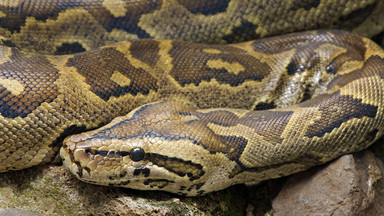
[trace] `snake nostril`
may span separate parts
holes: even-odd
[[[143,149],[139,148],[135,148],[131,150],[130,153],[130,158],[133,159],[131,160],[136,162],[142,160],[143,160],[145,156],[145,151]]]
[[[76,144],[68,140],[66,141],[64,141],[63,144],[62,148],[67,150],[74,151],[76,148]]]

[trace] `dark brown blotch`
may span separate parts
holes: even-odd
[[[256,133],[264,137],[264,139],[270,142],[275,143],[280,143],[283,141],[282,134],[290,120],[291,117],[294,112],[292,111],[254,111],[248,113],[243,117],[239,121],[239,123],[248,127],[254,129],[254,133]]]
[[[134,176],[138,176],[138,175],[142,174],[145,176],[143,177],[148,177],[150,174],[150,169],[146,167],[138,167],[140,168],[135,168],[135,169],[133,173]]]
[[[215,110],[217,111],[213,111],[206,113],[202,113],[198,115],[201,119],[203,121],[222,126],[228,127],[237,125],[239,118],[233,113],[229,111],[221,110]]]
[[[310,138],[317,137],[321,137],[330,132],[334,129],[340,127],[342,123],[354,118],[358,118],[366,117],[375,118],[377,113],[378,107],[373,105],[363,103],[361,99],[357,99],[351,96],[347,95],[340,95],[339,92],[337,92],[330,94],[326,94],[320,95],[314,98],[298,105],[301,107],[317,107],[321,113],[321,117],[308,127],[307,131],[305,135]]]
[[[203,81],[211,81],[213,78],[221,84],[228,84],[231,86],[238,86],[249,80],[260,81],[270,74],[271,69],[267,64],[262,62],[258,59],[249,55],[245,51],[235,47],[219,45],[210,45],[186,43],[178,41],[173,41],[173,48],[168,52],[172,57],[172,63],[173,67],[169,74],[182,86],[189,84],[193,84],[197,86]],[[243,66],[244,70],[237,73],[233,73],[224,68],[212,68],[207,65],[209,60],[220,60],[232,64],[236,63]],[[215,49],[221,53],[210,53],[203,51],[207,49]]]
[[[227,146],[232,148],[228,148],[223,151],[222,149],[221,151],[226,154],[228,158],[237,162],[238,162],[242,154],[248,143],[248,140],[242,137],[238,136],[220,136],[220,137],[228,142]]]
[[[198,113],[201,123],[197,122],[194,125],[205,125],[209,123],[227,127],[233,127],[240,124],[252,129],[254,133],[258,134],[264,137],[264,139],[273,143],[280,143],[284,140],[281,136],[293,113],[293,111],[251,111],[240,118],[228,111],[214,111],[207,113]],[[246,138],[238,136],[220,136],[213,133],[211,138],[205,140],[214,140],[216,141],[199,143],[198,144],[202,145],[212,154],[219,152],[225,154],[230,159],[238,162],[240,157],[248,143]],[[225,144],[223,145],[217,145],[217,143]]]
[[[365,20],[366,20],[368,16],[372,14],[372,13],[376,8],[377,5],[379,1],[375,1],[372,3],[367,5],[363,8],[359,8],[353,11],[346,15],[340,17],[338,21],[334,23],[335,26],[340,27],[346,29],[351,29],[359,25]]]
[[[232,0],[212,0],[208,1],[204,0],[196,0],[192,1],[188,0],[177,0],[179,4],[183,5],[187,10],[194,14],[213,15],[217,14],[218,13],[225,12],[227,8],[229,3]]]
[[[160,167],[163,167],[169,171],[174,173],[182,177],[187,176],[188,176],[190,181],[193,181],[198,179],[202,177],[205,173],[202,166],[199,164],[194,163],[190,161],[185,161],[180,158],[172,157],[168,157],[168,156],[151,153],[148,153],[146,158],[151,162]],[[186,170],[193,170],[196,172],[191,173]]]
[[[138,36],[138,38],[150,38],[151,36],[144,30],[138,25],[141,17],[145,14],[150,14],[156,10],[160,9],[163,3],[162,0],[157,1],[149,0],[144,0],[139,3],[135,1],[126,1],[124,6],[126,11],[125,16],[115,17],[109,10],[102,6],[102,1],[95,1],[94,4],[98,6],[89,7],[89,11],[108,32],[110,32],[114,29],[119,29],[124,31]]]
[[[268,103],[266,102],[262,102],[258,103],[255,107],[255,110],[262,110],[273,109],[277,107],[275,103],[273,102]]]
[[[62,55],[76,53],[83,52],[87,50],[78,42],[73,42],[75,43],[64,43],[60,46],[56,48],[55,55]]]
[[[160,50],[158,41],[147,39],[149,40],[135,40],[131,41],[131,43],[130,52],[133,57],[143,62],[149,64],[147,65],[154,67],[157,62],[159,58],[159,54],[158,56]]]
[[[193,190],[199,191],[201,188],[205,183],[206,182],[201,182],[203,183],[199,183],[191,185],[187,190],[189,192]]]
[[[369,72],[370,75],[374,75],[379,74],[380,78],[383,79],[384,79],[384,59],[378,56],[371,56],[365,63],[362,70],[365,71]],[[356,73],[358,73],[357,71]],[[367,76],[366,74],[365,76]]]
[[[164,179],[148,179],[144,181],[143,184],[151,187],[152,188],[156,187],[160,189],[161,189],[165,187],[169,184],[171,183],[175,183],[175,182],[170,180]]]
[[[247,20],[243,19],[242,20],[239,26],[237,26],[232,29],[232,33],[224,36],[223,39],[229,43],[234,43],[238,42],[254,40],[255,39],[260,38],[260,35],[256,33],[256,28],[257,30],[258,25],[252,23]]]
[[[147,96],[151,90],[156,92],[159,87],[155,78],[143,69],[134,67],[124,55],[124,54],[118,51],[114,48],[103,48],[98,50],[84,53],[77,54],[68,60],[67,66],[76,68],[79,73],[86,78],[85,82],[91,86],[90,90],[100,97],[102,100],[108,101],[110,97],[114,96],[117,97],[127,94],[136,95],[140,93]],[[117,71],[127,77],[130,81],[130,85],[122,86],[111,80],[112,74]]]
[[[377,135],[379,132],[379,130],[377,129],[373,129],[372,131],[368,132],[365,136],[365,140],[369,142],[373,142],[375,139],[376,141]]]
[[[0,78],[18,81],[24,88],[24,91],[17,95],[12,94],[8,89],[0,85],[0,112],[2,116],[8,118],[25,117],[32,112],[43,103],[49,103],[56,99],[59,94],[58,88],[55,83],[59,76],[58,70],[43,56],[36,55],[32,56],[28,56],[19,51],[17,48],[12,48],[12,54],[10,57],[10,61],[4,63],[0,65]]]
[[[380,78],[384,79],[384,59],[378,56],[370,56],[364,63],[363,67],[360,69],[355,70],[346,74],[339,75],[334,78],[327,86],[328,90],[336,87],[340,88],[346,86],[346,85],[351,83],[356,80],[363,78],[371,77],[376,75],[379,74]]]
[[[308,11],[313,8],[315,8],[320,4],[320,0],[305,0],[307,1],[299,0],[294,0],[292,3],[292,7],[289,9],[295,11],[303,8],[303,9]]]

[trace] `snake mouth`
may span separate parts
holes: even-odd
[[[114,148],[108,149],[109,145],[100,145],[105,143],[101,140],[96,139],[92,140],[86,139],[84,136],[74,135],[75,136],[69,137],[65,140],[61,149],[60,150],[60,154],[63,159],[64,164],[70,171],[81,179],[86,178],[92,179],[91,176],[98,175],[102,167],[106,167],[105,170],[111,171],[115,173],[114,169],[118,169],[118,167],[122,167],[127,164],[131,161],[130,157],[130,152],[128,151],[115,150]]]
[[[110,158],[119,158],[127,156],[131,155],[130,154],[130,152],[122,151],[110,151],[102,150],[86,149],[85,152],[89,155],[90,155],[94,156],[99,155]]]

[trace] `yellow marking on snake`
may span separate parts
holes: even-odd
[[[0,52],[4,53],[4,55],[0,56],[0,64],[2,64],[6,62],[9,62],[10,61],[10,57],[12,53],[12,49],[8,47],[1,46],[0,48]],[[1,41],[3,39],[1,38],[0,38]]]
[[[7,1],[7,3],[4,3],[2,0],[1,5],[6,5],[10,7],[17,7],[21,5],[19,4],[23,1],[21,0],[14,0],[10,1]]]
[[[129,86],[131,82],[131,80],[119,72],[117,71],[115,71],[112,75],[110,79],[115,82],[121,86]]]
[[[223,59],[220,59],[216,60],[209,60],[206,65],[213,69],[225,69],[230,73],[234,73],[232,74],[238,75],[239,73],[244,71],[245,69],[242,65],[236,62],[232,63],[221,60]]]
[[[127,9],[125,7],[126,3],[124,1],[120,0],[104,0],[102,5],[106,7],[115,17],[123,17],[127,13]]]
[[[223,52],[221,50],[213,49],[203,49],[204,52],[212,54],[220,54]]]
[[[6,79],[0,78],[0,84],[2,85],[9,91],[13,94],[17,96],[23,92],[25,88],[24,87],[19,81],[15,80]]]

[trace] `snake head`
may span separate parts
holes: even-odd
[[[142,190],[162,190],[189,196],[203,195],[208,192],[222,189],[231,185],[228,180],[223,179],[230,168],[234,166],[229,160],[225,160],[225,154],[213,154],[209,146],[216,145],[215,134],[208,130],[195,114],[196,108],[174,102],[160,102],[142,106],[132,111],[125,116],[116,118],[110,123],[96,130],[68,137],[65,141],[60,152],[66,167],[81,180],[91,183],[125,187]]]

